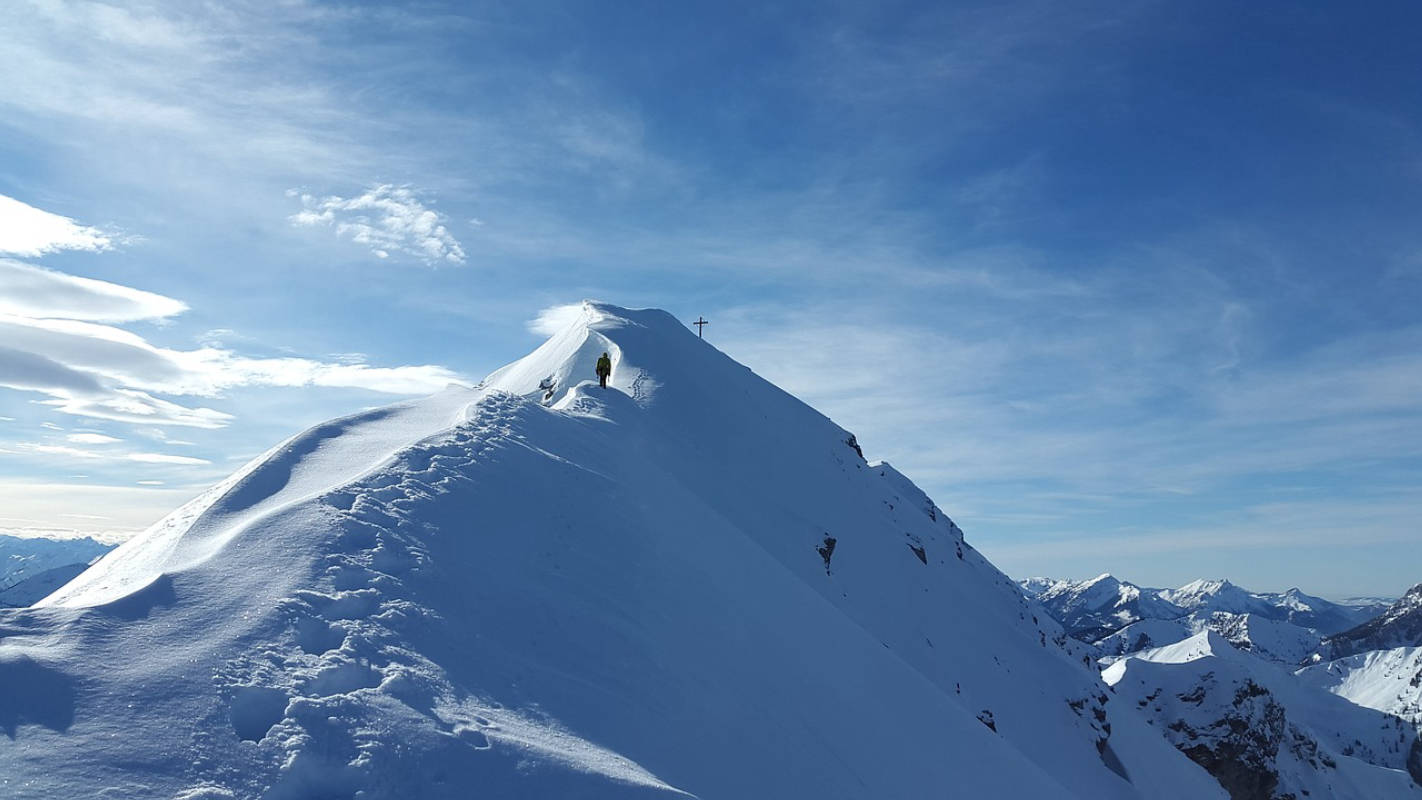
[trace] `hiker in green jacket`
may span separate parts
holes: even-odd
[[[612,363],[608,353],[604,352],[598,360],[596,364],[596,372],[598,376],[601,388],[606,388],[607,381],[612,369]]]

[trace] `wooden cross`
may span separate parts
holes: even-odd
[[[698,320],[693,323],[698,329],[698,337],[702,339],[702,330],[705,324],[709,324],[709,321],[702,319],[699,314]]]

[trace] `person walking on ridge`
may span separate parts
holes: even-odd
[[[612,366],[611,360],[608,353],[604,352],[598,360],[596,364],[596,370],[601,388],[606,388],[608,378],[611,372]]]

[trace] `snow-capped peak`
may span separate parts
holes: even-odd
[[[1382,650],[1404,647],[1422,646],[1422,583],[1411,589],[1379,615],[1355,627],[1332,636],[1322,646],[1315,660],[1327,660],[1340,658],[1372,650]]]
[[[913,483],[884,463],[870,464],[849,432],[714,349],[664,312],[586,303],[575,320],[532,353],[470,387],[333,421],[296,435],[97,564],[34,610],[0,613],[0,682],[10,694],[0,719],[16,742],[0,751],[8,798],[123,796],[453,798],[478,792],[496,797],[914,797],[948,793],[986,797],[1221,798],[1220,787],[1103,688],[1086,655],[971,546]],[[598,387],[592,365],[606,351],[614,362],[608,388]]]

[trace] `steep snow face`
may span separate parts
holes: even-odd
[[[1186,612],[1179,607],[1161,598],[1157,590],[1143,589],[1131,583],[1120,581],[1107,573],[1087,581],[1058,583],[1042,592],[1037,598],[1053,617],[1062,623],[1070,634],[1088,642],[1143,619],[1171,619],[1183,616]]]
[[[1356,627],[1331,637],[1322,644],[1317,660],[1337,659],[1372,650],[1384,650],[1402,647],[1422,646],[1422,583],[1411,589],[1378,616]]]
[[[1202,619],[1192,614],[1192,622],[1196,630],[1214,630],[1236,648],[1289,668],[1293,668],[1304,662],[1319,645],[1321,638],[1316,632],[1296,624],[1263,617],[1254,613],[1236,614],[1215,612]]]
[[[195,798],[636,797],[690,794],[704,798],[991,796],[1125,798],[1222,798],[1221,788],[1104,689],[1081,650],[964,540],[960,529],[889,464],[867,464],[849,433],[708,346],[667,314],[588,304],[576,324],[478,386],[335,421],[294,437],[105,559],[34,608],[0,613],[0,684],[15,690],[0,702],[0,724],[13,739],[0,749],[0,782],[6,797],[150,796]],[[608,390],[586,379],[603,350],[615,361]]]
[[[1106,663],[1111,663],[1125,655],[1174,643],[1188,638],[1196,632],[1188,618],[1162,620],[1158,619],[1143,619],[1126,626],[1094,642]]]
[[[1300,669],[1295,675],[1304,684],[1325,690],[1348,699],[1358,705],[1389,713],[1422,727],[1422,647],[1406,647],[1387,650],[1371,651]]]
[[[1349,799],[1422,797],[1422,749],[1415,730],[1398,718],[1352,704],[1342,698],[1300,683],[1292,676],[1235,649],[1218,633],[1207,631],[1183,641],[1119,661],[1102,673],[1120,697],[1142,708],[1181,751],[1213,773],[1237,800],[1256,798],[1321,797]]]

